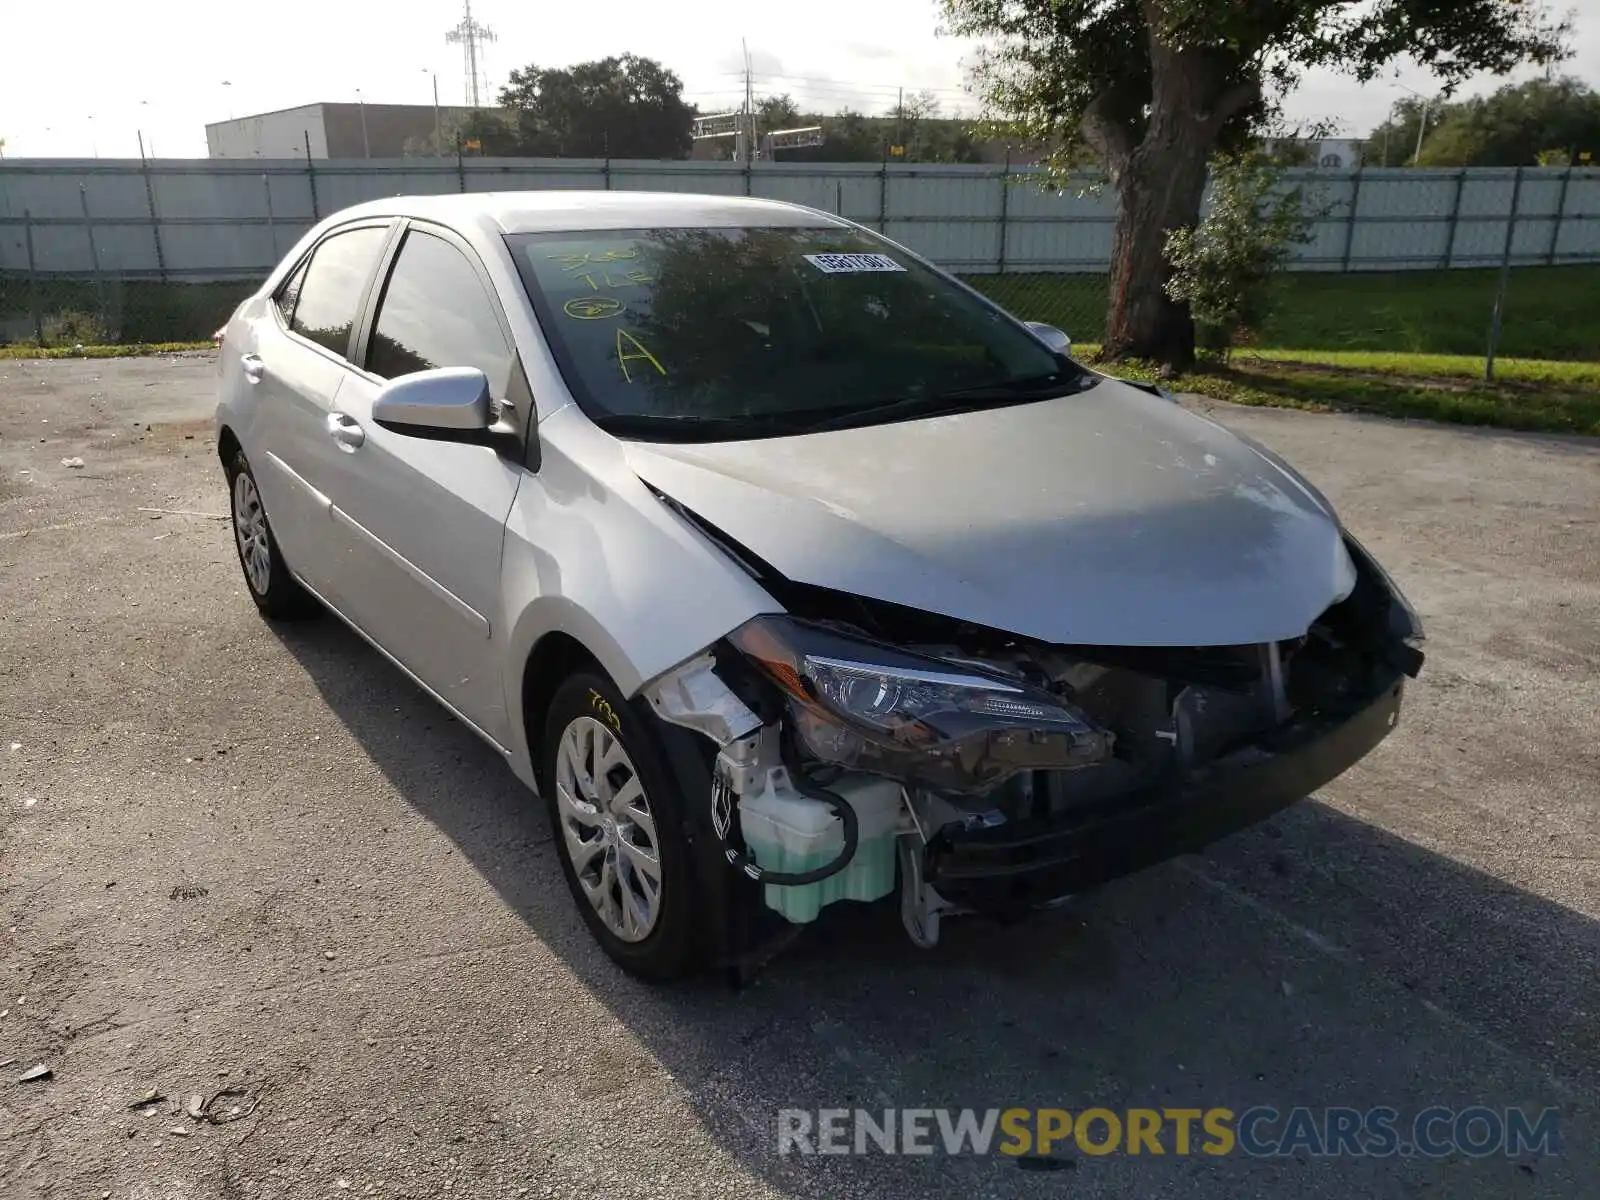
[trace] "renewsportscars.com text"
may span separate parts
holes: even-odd
[[[1407,1116],[1393,1107],[1253,1107],[1239,1111],[1228,1108],[1017,1108],[980,1110],[941,1108],[780,1110],[777,1116],[778,1155],[908,1155],[1046,1155],[1071,1148],[1088,1155],[1191,1155],[1413,1157],[1559,1154],[1559,1111],[1497,1108],[1480,1105],[1461,1108],[1430,1106]]]

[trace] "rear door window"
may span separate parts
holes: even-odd
[[[314,252],[293,305],[290,327],[293,331],[343,357],[347,356],[350,338],[365,289],[388,235],[388,228],[371,226],[334,234],[322,242]]]
[[[273,299],[286,326],[292,322],[295,306],[310,263],[309,257],[301,263],[287,280],[281,286]]]

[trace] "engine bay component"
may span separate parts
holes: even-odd
[[[807,777],[802,765],[784,753],[782,730],[770,724],[724,747],[713,764],[712,823],[730,865],[764,886],[764,904],[794,923],[812,922],[822,907],[840,900],[874,901],[892,892],[895,879],[894,839],[902,824],[902,787],[892,780],[836,773],[823,787]]]
[[[804,749],[821,761],[955,792],[980,792],[1023,770],[1069,770],[1104,762],[1111,756],[1114,738],[1066,701],[998,670],[982,671],[785,616],[763,616],[737,629],[728,638],[787,698],[789,718]]]
[[[765,883],[764,903],[794,923],[815,921],[822,907],[841,900],[874,901],[892,893],[895,882],[895,842],[902,806],[900,786],[891,780],[858,775],[833,780],[826,789],[843,802],[843,812],[797,791],[790,773],[781,766],[767,772],[759,789],[739,796],[737,807],[740,832],[761,873],[756,877]],[[811,883],[787,884],[777,881],[804,878],[840,859],[846,847],[844,812],[853,816],[856,834],[854,849],[843,868]]]
[[[761,725],[760,719],[745,706],[716,672],[714,655],[705,652],[647,684],[643,692],[655,712],[661,719],[702,733],[720,746],[726,746],[756,731]]]

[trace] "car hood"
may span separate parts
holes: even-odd
[[[789,579],[895,603],[1054,643],[1142,646],[1195,646],[1254,643],[1300,636],[1326,607],[1349,594],[1356,577],[1336,516],[1313,488],[1215,423],[1140,389],[1107,379],[1084,393],[1011,407],[782,438],[703,444],[624,443],[629,464],[644,481],[737,542]]]

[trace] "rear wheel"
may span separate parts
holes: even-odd
[[[541,746],[541,781],[567,881],[585,923],[609,956],[633,976],[662,982],[692,973],[703,960],[694,920],[696,886],[689,843],[683,827],[683,794],[647,718],[634,711],[608,679],[587,670],[570,676],[552,699]]]
[[[316,614],[318,604],[297,582],[287,568],[272,531],[251,466],[241,449],[228,464],[226,470],[230,488],[232,525],[240,564],[252,599],[263,615],[273,619],[294,619]]]

